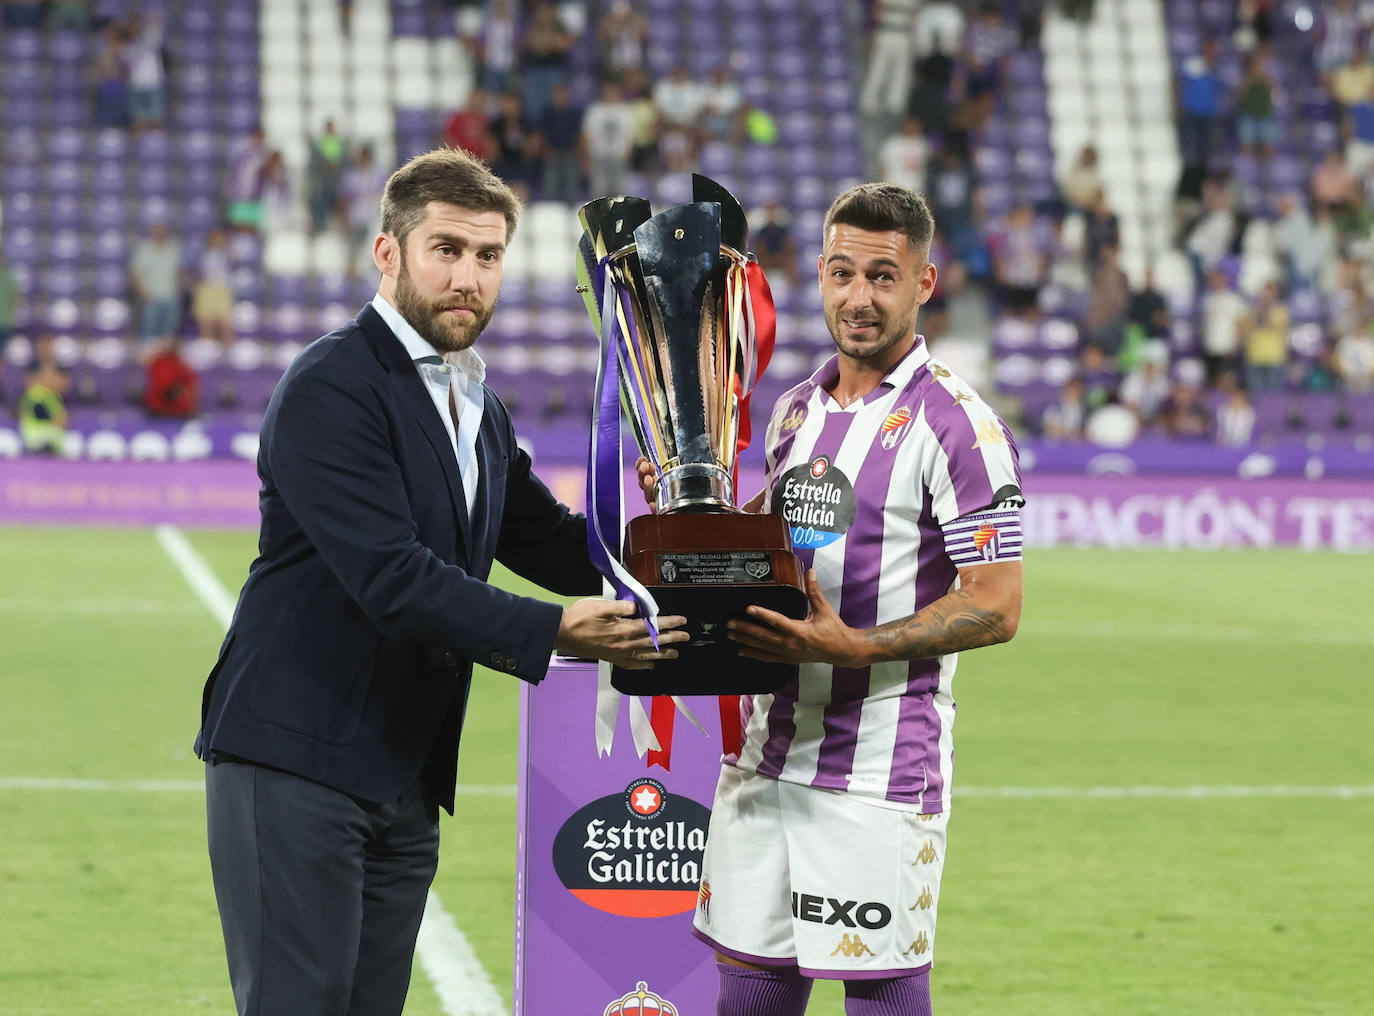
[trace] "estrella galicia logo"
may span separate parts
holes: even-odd
[[[699,902],[702,861],[710,815],[708,808],[686,796],[669,793],[660,781],[642,776],[630,782],[623,792],[601,797],[580,808],[565,821],[554,838],[553,864],[560,881],[579,900],[597,909],[620,916],[648,918],[675,915],[692,910]]]
[[[775,483],[772,501],[788,523],[794,547],[801,549],[813,549],[833,543],[846,533],[854,521],[856,504],[851,481],[824,456],[817,456],[810,462],[793,467],[781,475]]]

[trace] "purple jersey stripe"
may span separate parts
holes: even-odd
[[[779,777],[786,759],[787,750],[796,734],[795,708],[799,693],[799,681],[794,679],[775,693],[767,715],[768,738],[763,747],[760,761],[756,769],[758,774],[774,778]]]
[[[978,437],[968,415],[957,400],[942,386],[934,386],[924,401],[926,419],[948,457],[958,516],[991,506],[994,492],[980,454],[969,454],[978,444]]]
[[[944,776],[939,770],[939,742],[941,723],[934,705],[934,691],[938,681],[939,659],[912,660],[908,670],[908,686],[899,710],[899,737],[894,754],[887,797],[894,800],[914,801],[926,787],[926,801],[935,801],[935,811],[943,792]],[[917,577],[914,599],[916,610],[922,609],[945,595],[957,576],[957,571],[945,554],[942,543],[936,538],[922,543],[919,551]],[[938,532],[928,500],[923,506],[918,526],[922,532]]]

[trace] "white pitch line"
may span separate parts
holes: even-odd
[[[502,1016],[505,1011],[499,995],[486,972],[477,960],[465,936],[431,890],[417,941],[417,951],[423,967],[439,995],[441,1007],[448,1016]],[[189,585],[222,627],[227,628],[233,616],[236,601],[177,527],[163,524],[155,527],[156,538]]]
[[[1178,785],[1025,786],[957,785],[952,793],[957,798],[1047,799],[1188,799],[1303,798],[1350,799],[1374,797],[1374,785]],[[203,783],[192,780],[123,780],[49,777],[0,777],[0,790],[84,791],[109,792],[203,792]],[[517,785],[459,784],[455,791],[460,796],[493,797],[515,797]]]
[[[1374,646],[1374,630],[1298,630],[1282,627],[1219,626],[1187,623],[1153,624],[1108,621],[1086,622],[1051,619],[1027,619],[1022,621],[1019,631],[1024,634],[1077,638],[1139,638],[1154,641],[1243,642],[1281,642],[1297,645],[1325,644],[1330,645]]]

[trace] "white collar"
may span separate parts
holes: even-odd
[[[379,291],[370,302],[405,349],[413,361],[430,363],[447,362],[468,379],[479,384],[485,380],[486,365],[472,347],[443,357],[431,343],[424,339],[394,306]]]

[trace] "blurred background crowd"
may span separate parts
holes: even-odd
[[[1123,445],[1146,437],[1243,447],[1290,439],[1369,442],[1374,418],[1374,4],[1365,0],[869,0],[567,0],[237,0],[207,5],[189,0],[5,0],[0,7],[0,251],[0,456],[45,451],[75,456],[244,454],[276,377],[304,343],[348,318],[376,290],[370,252],[381,186],[399,160],[441,143],[482,156],[530,202],[484,352],[494,385],[521,418],[585,435],[596,347],[572,286],[577,206],[594,195],[634,192],[662,206],[689,198],[689,171],[710,174],[741,197],[779,308],[779,349],[769,393],[790,385],[830,351],[814,282],[822,212],[837,191],[863,179],[889,179],[925,192],[935,214],[940,285],[920,321],[936,352],[973,377],[1022,432],[1045,442]],[[148,418],[195,421],[193,430],[148,429]]]

